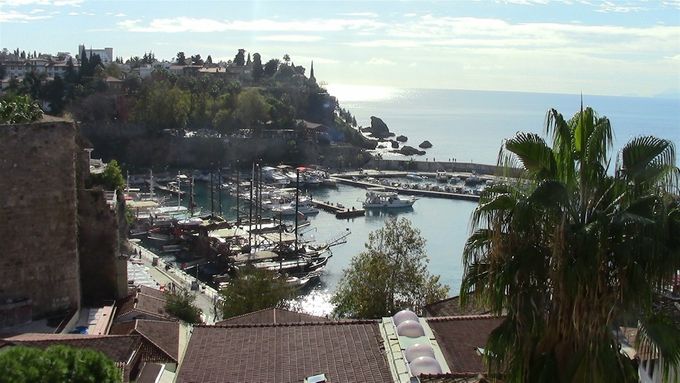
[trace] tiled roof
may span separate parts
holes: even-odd
[[[329,319],[304,313],[297,312],[276,308],[268,308],[234,317],[215,323],[218,325],[243,324],[275,324],[279,323],[320,322],[329,321]]]
[[[136,334],[140,335],[163,352],[174,361],[178,361],[179,353],[179,336],[180,326],[179,322],[156,320],[139,320],[117,323],[112,326],[109,334],[122,335],[127,335]]]
[[[318,374],[325,374],[329,382],[391,382],[392,378],[385,357],[377,321],[345,321],[341,322],[322,322],[301,324],[201,326],[195,327],[176,381],[185,383],[202,382],[210,383],[223,382],[274,382],[278,383],[301,382],[307,377]]]
[[[146,286],[142,285],[137,288],[138,292],[142,294],[154,297],[158,299],[167,300],[167,295],[165,292]]]
[[[138,350],[141,344],[141,337],[128,335],[124,336],[108,335],[98,336],[75,334],[43,334],[27,333],[2,340],[11,344],[38,347],[48,347],[54,345],[65,345],[80,348],[86,348],[102,352],[115,362],[123,363],[127,363],[133,353]]]
[[[109,331],[109,335],[127,335],[131,334],[134,330],[136,325],[136,321],[129,321],[125,322],[117,322],[111,325]]]
[[[148,320],[137,320],[135,331],[151,342],[173,359],[178,362],[179,354],[179,336],[180,326],[179,322]]]
[[[448,298],[425,306],[424,309],[426,316],[434,317],[447,316],[479,315],[484,315],[491,312],[487,309],[482,308],[471,303],[462,308],[460,305],[460,300],[458,296]]]
[[[167,299],[163,292],[142,286],[139,290],[137,290],[127,297],[122,299],[117,302],[118,308],[116,315],[117,317],[128,313],[134,310],[137,310],[160,318],[169,317],[165,310]]]
[[[461,316],[459,317],[448,317],[426,318],[428,324],[432,330],[441,349],[452,373],[485,373],[487,370],[477,349],[484,348],[491,332],[500,325],[504,318],[488,316]]]

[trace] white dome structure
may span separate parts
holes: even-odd
[[[417,315],[413,312],[409,310],[402,310],[398,312],[392,317],[395,326],[398,326],[403,322],[407,320],[418,321],[419,319]]]
[[[409,319],[402,322],[397,326],[397,334],[400,336],[404,336],[410,338],[415,338],[420,337],[425,335],[424,329],[418,321]]]
[[[431,345],[423,343],[417,343],[407,347],[404,352],[405,352],[406,359],[409,363],[420,357],[425,356],[435,358],[434,350]]]
[[[422,374],[441,374],[442,372],[441,366],[439,364],[433,357],[425,356],[421,356],[409,363],[410,370],[413,376],[418,376]]]

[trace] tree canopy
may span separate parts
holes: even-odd
[[[19,346],[12,346],[7,350],[0,353],[0,382],[27,383],[47,382],[52,383],[121,383],[121,371],[117,368],[115,363],[103,354],[94,350],[57,345],[43,349]]]
[[[548,111],[546,129],[551,146],[538,134],[520,133],[505,142],[499,156],[499,165],[518,167],[523,171],[518,179],[510,178],[485,190],[473,215],[472,223],[474,230],[464,249],[465,273],[460,293],[462,305],[472,299],[506,318],[492,334],[485,349],[491,372],[502,374],[505,382],[638,382],[637,372],[632,363],[619,351],[620,343],[614,332],[629,317],[635,318],[628,326],[640,326],[640,333],[653,342],[669,366],[680,362],[680,333],[653,305],[653,298],[670,283],[680,265],[680,204],[678,200],[678,169],[675,164],[675,149],[671,141],[649,136],[633,138],[619,153],[614,170],[609,170],[613,132],[608,118],[599,116],[590,108],[583,108],[567,121],[555,109]]]
[[[249,267],[239,271],[237,277],[230,281],[227,287],[223,288],[220,292],[223,299],[221,307],[222,314],[224,319],[268,308],[286,306],[286,300],[292,297],[294,292],[286,283],[286,278],[273,271]]]
[[[10,96],[0,100],[0,124],[10,124],[31,122],[42,118],[43,113],[38,104],[27,95],[23,96]]]
[[[118,162],[115,159],[108,162],[103,172],[99,174],[92,174],[91,176],[93,184],[101,186],[108,190],[113,190],[122,189],[125,184],[125,180]]]
[[[339,317],[368,318],[379,318],[392,315],[403,309],[410,309],[419,314],[425,305],[445,298],[449,288],[439,282],[439,276],[432,276],[427,269],[428,260],[424,250],[425,241],[421,236],[419,230],[413,227],[408,219],[389,218],[384,227],[369,234],[369,241],[365,244],[366,250],[353,258],[348,269],[343,271],[343,276],[331,301],[336,305],[334,314]]]
[[[183,321],[191,324],[200,323],[201,321],[201,310],[193,304],[196,298],[189,290],[180,289],[175,292],[170,292],[166,294],[167,298],[167,302],[165,308],[167,312]]]

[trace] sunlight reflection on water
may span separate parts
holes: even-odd
[[[325,87],[329,93],[337,98],[341,102],[354,102],[363,101],[367,102],[378,101],[385,101],[402,96],[406,91],[405,89],[381,86],[356,85],[344,84],[329,84]]]

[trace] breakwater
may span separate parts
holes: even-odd
[[[419,161],[408,159],[384,159],[374,158],[367,163],[366,168],[381,170],[404,171],[427,172],[434,172],[442,170],[448,172],[471,173],[482,175],[502,175],[505,169],[496,165],[482,164],[469,162]],[[510,169],[509,174],[511,176],[515,175],[520,171],[517,169]]]
[[[427,197],[464,200],[471,201],[479,201],[479,195],[457,193],[438,191],[413,189],[403,188],[391,186],[375,184],[359,180],[360,179],[345,178],[347,176],[337,175],[330,177],[337,182],[353,186],[365,188],[374,188],[378,187],[388,191],[396,192],[400,194]]]

